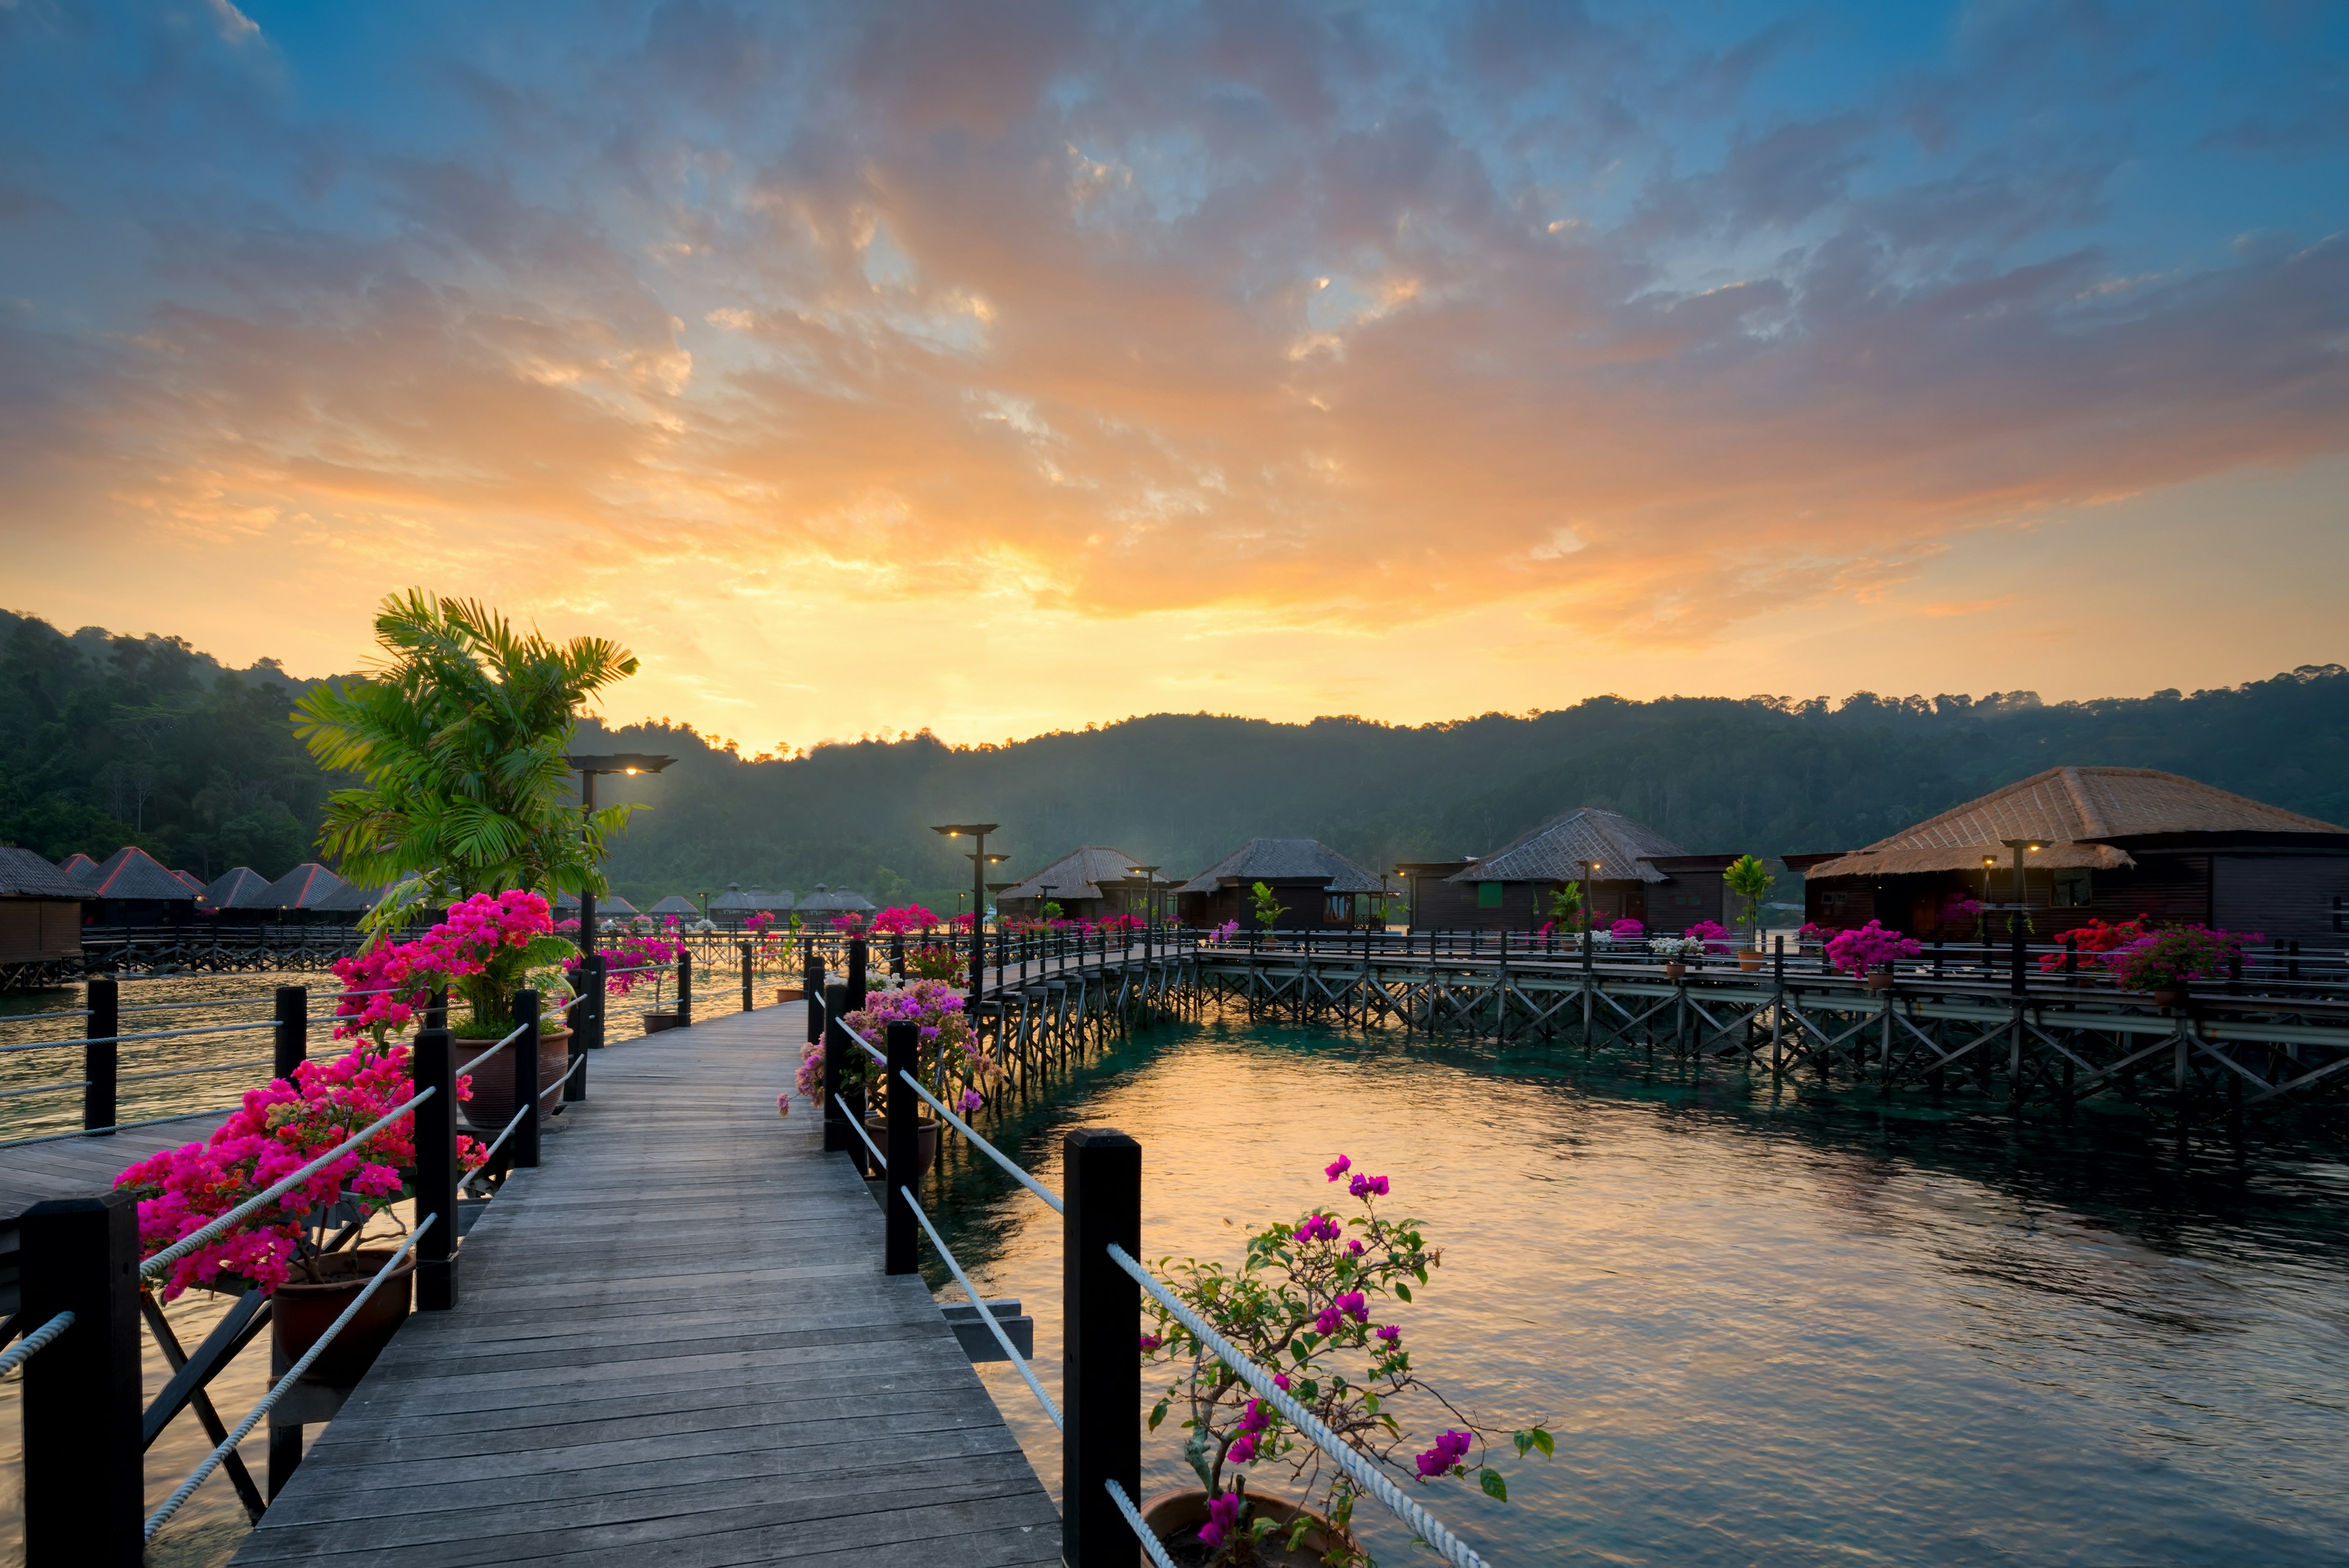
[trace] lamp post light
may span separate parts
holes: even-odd
[[[595,897],[591,885],[580,889],[580,978],[588,998],[578,1010],[587,1016],[572,1021],[584,1046],[597,1047],[604,1045],[604,988],[601,959],[597,949]],[[583,842],[588,835],[587,821],[595,811],[595,779],[602,774],[635,775],[658,774],[677,759],[654,753],[567,754],[566,765],[580,774]],[[585,1069],[566,1079],[563,1097],[567,1102],[585,1097]]]
[[[1586,859],[1577,863],[1584,872],[1582,887],[1581,909],[1585,950],[1588,950],[1597,877],[1601,862],[1594,859]]]
[[[972,899],[973,932],[969,1012],[970,1026],[975,1032],[980,1027],[979,1010],[984,990],[982,954],[985,900],[986,835],[998,831],[999,825],[957,824],[935,826],[934,832],[951,839],[968,836],[974,839]]]

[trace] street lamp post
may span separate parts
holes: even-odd
[[[972,898],[973,910],[969,1014],[970,1025],[975,1033],[979,1027],[979,1011],[985,991],[982,961],[985,900],[986,835],[998,831],[999,825],[957,824],[935,826],[934,831],[951,839],[967,836],[974,838]]]
[[[580,889],[580,975],[588,999],[580,1009],[589,1017],[574,1021],[575,1035],[588,1047],[603,1046],[604,991],[601,958],[597,950],[595,897],[591,885]],[[602,774],[636,775],[660,773],[677,759],[652,753],[608,753],[566,755],[566,765],[580,774],[584,840],[588,833],[586,823],[595,810],[595,779]],[[585,1098],[585,1070],[565,1080],[564,1100],[568,1101]]]
[[[2018,996],[2024,991],[2025,929],[2027,905],[2025,861],[2028,854],[2038,851],[2042,846],[2041,842],[2027,838],[2005,838],[2000,842],[2013,852],[2013,901],[2010,908],[2011,971],[2010,990]]]

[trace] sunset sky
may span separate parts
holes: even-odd
[[[684,719],[753,750],[898,729],[987,741],[1166,709],[1419,721],[1621,695],[2039,691],[2050,698],[2222,685],[2349,654],[2349,8],[2337,4],[1286,5],[295,5],[0,1],[0,606],[60,623],[178,634],[234,663],[274,655],[299,674],[355,668],[375,600],[409,584],[489,599],[553,633],[616,636],[646,660],[609,713]]]

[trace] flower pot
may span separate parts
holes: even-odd
[[[1664,977],[1671,982],[1677,983],[1684,980],[1687,971],[1687,963],[1679,960],[1668,960],[1663,966]]]
[[[919,1122],[918,1143],[918,1164],[914,1179],[917,1180],[933,1167],[938,1149],[940,1122],[926,1116]],[[885,1116],[867,1115],[862,1119],[867,1137],[886,1154],[887,1145]],[[857,1147],[860,1166],[867,1179],[875,1179],[885,1173],[871,1168],[871,1157],[861,1143]]]
[[[804,1000],[806,995],[804,988],[801,986],[780,986],[776,992],[776,1001],[779,1005]]]
[[[1314,1511],[1275,1496],[1250,1492],[1250,1518],[1270,1517],[1285,1527],[1301,1514],[1312,1521],[1296,1549],[1288,1547],[1284,1528],[1267,1537],[1257,1560],[1271,1568],[1319,1568],[1335,1546],[1353,1547],[1352,1538]],[[1168,1550],[1176,1563],[1192,1564],[1206,1563],[1210,1551],[1198,1543],[1197,1532],[1208,1520],[1209,1499],[1204,1490],[1166,1491],[1152,1497],[1141,1510],[1143,1522]]]
[[[2187,1006],[2189,994],[2186,986],[2155,988],[2151,993],[2155,1005],[2172,1012]]]
[[[494,1137],[512,1117],[516,1106],[513,1090],[514,1058],[519,1041],[504,1045],[471,1072],[471,1096],[461,1105],[470,1127],[485,1137]],[[557,1082],[569,1068],[572,1031],[541,1031],[538,1054],[538,1072],[542,1091]],[[489,1042],[458,1040],[456,1052],[460,1062],[479,1054]],[[559,1095],[542,1094],[538,1119],[548,1120],[561,1103]]]
[[[1895,977],[1888,971],[1871,971],[1865,977],[1865,985],[1869,992],[1879,993],[1890,991],[1895,984]]]
[[[673,1011],[649,1011],[641,1015],[644,1032],[647,1035],[679,1027],[679,1014]]]
[[[1745,950],[1739,954],[1739,966],[1741,971],[1746,972],[1758,972],[1763,967],[1764,956],[1756,951]]]
[[[300,1269],[272,1294],[272,1330],[275,1346],[289,1365],[309,1350],[393,1253],[388,1248],[330,1254],[316,1262],[324,1282],[314,1283],[301,1281]],[[388,1278],[304,1376],[305,1380],[345,1387],[357,1384],[410,1312],[416,1260],[411,1252]]]

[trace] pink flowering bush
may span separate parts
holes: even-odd
[[[893,1023],[910,1022],[916,1025],[920,1044],[916,1074],[938,1097],[966,1113],[984,1103],[982,1090],[1004,1071],[968,1024],[963,994],[947,981],[916,979],[899,990],[872,992],[864,1008],[847,1013],[844,1022],[880,1051],[887,1048],[886,1031]],[[868,1105],[878,1105],[877,1092],[884,1080],[883,1068],[852,1044],[843,1072],[843,1089],[863,1085]],[[796,1076],[797,1087],[813,1104],[823,1103],[823,1041],[807,1042]]]
[[[346,989],[337,1001],[336,1038],[368,1035],[379,1047],[409,1025],[437,987],[448,986],[469,1004],[469,1014],[451,1021],[458,1033],[493,1039],[512,1030],[512,997],[530,971],[575,957],[574,944],[556,935],[547,900],[536,892],[514,890],[498,894],[478,894],[449,908],[442,921],[411,942],[383,941],[331,966]]]
[[[1240,929],[1240,922],[1237,919],[1230,919],[1213,929],[1212,934],[1219,941],[1228,942],[1236,939]]]
[[[115,1185],[135,1194],[141,1251],[150,1253],[180,1240],[320,1157],[412,1096],[409,1047],[367,1043],[336,1059],[304,1062],[294,1077],[246,1092],[242,1105],[205,1140],[157,1154],[124,1170]],[[415,1164],[413,1113],[396,1121],[246,1220],[177,1262],[160,1284],[165,1301],[174,1299],[191,1285],[233,1290],[257,1287],[270,1293],[291,1278],[317,1280],[316,1262],[326,1252],[325,1214],[344,1199],[369,1216],[411,1195],[400,1173]],[[460,1168],[471,1171],[482,1162],[482,1145],[461,1134],[457,1140]],[[458,1098],[470,1097],[470,1078],[459,1079]]]
[[[1377,1202],[1391,1194],[1390,1178],[1356,1171],[1341,1155],[1322,1172],[1331,1185],[1343,1180],[1359,1211],[1343,1220],[1325,1207],[1250,1234],[1240,1264],[1160,1259],[1156,1271],[1179,1298],[1330,1430],[1369,1459],[1420,1484],[1472,1475],[1486,1495],[1506,1499],[1506,1478],[1487,1461],[1491,1435],[1416,1374],[1391,1303],[1412,1304],[1413,1284],[1424,1286],[1442,1254],[1427,1245],[1421,1221],[1381,1215]],[[1340,1533],[1330,1563],[1371,1568],[1371,1561],[1345,1533],[1360,1488],[1154,1300],[1144,1299],[1153,1320],[1139,1346],[1147,1361],[1167,1366],[1171,1382],[1148,1416],[1153,1430],[1179,1407],[1186,1456],[1210,1497],[1210,1520],[1197,1533],[1212,1564],[1254,1563],[1258,1543],[1283,1527],[1269,1518],[1249,1517],[1248,1482],[1269,1464],[1280,1464]],[[1537,1423],[1511,1434],[1516,1454],[1553,1452],[1552,1436]],[[1410,1417],[1421,1410],[1436,1417],[1443,1429],[1422,1449]],[[1312,1522],[1302,1516],[1286,1529],[1293,1549]]]
[[[1705,953],[1723,957],[1732,951],[1732,934],[1726,927],[1716,921],[1702,920],[1692,925],[1682,933],[1683,940],[1699,943]]]
[[[830,923],[833,929],[840,934],[852,937],[864,934],[864,923],[861,914],[852,911],[833,917]]]
[[[1640,920],[1626,918],[1615,920],[1609,928],[1609,935],[1613,940],[1630,942],[1639,941],[1644,938],[1646,929]]]
[[[606,994],[626,995],[641,981],[655,985],[657,1003],[660,988],[683,949],[683,942],[647,936],[623,938],[611,946],[598,950],[605,962]],[[576,955],[564,961],[565,973],[574,973],[580,960]]]
[[[884,909],[874,918],[869,932],[876,936],[918,934],[936,929],[942,922],[937,915],[924,906],[918,904]]]
[[[1914,939],[1886,929],[1877,919],[1870,919],[1864,927],[1837,933],[1826,941],[1826,953],[1830,962],[1840,971],[1856,978],[1903,958],[1917,957],[1922,950],[1921,944]]]
[[[2120,988],[2128,991],[2184,990],[2191,981],[2227,979],[2247,947],[2262,940],[2261,933],[2233,933],[2196,924],[2186,924],[2158,929],[2129,941],[2106,954],[2103,961]]]

